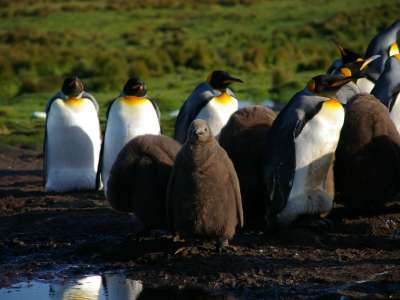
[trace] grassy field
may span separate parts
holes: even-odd
[[[158,100],[162,113],[162,125],[166,133],[170,135],[174,120],[167,113],[177,109],[196,84],[205,79],[212,69],[226,69],[246,82],[233,86],[238,98],[257,103],[269,98],[286,103],[293,93],[300,89],[309,78],[322,72],[339,54],[330,39],[335,38],[348,47],[363,53],[370,39],[381,29],[396,20],[398,16],[398,0],[363,1],[359,0],[268,0],[189,1],[175,0],[112,1],[44,1],[20,0],[0,2],[0,142],[36,149],[41,147],[44,121],[31,118],[32,111],[42,111],[48,98],[59,89],[65,75],[76,74],[83,79],[89,91],[93,92],[101,104],[101,119],[104,124],[106,103],[118,94],[127,78],[135,74],[144,78],[147,83],[149,94]]]

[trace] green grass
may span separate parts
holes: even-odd
[[[378,31],[397,19],[397,0],[366,1],[362,0],[347,1],[343,0],[269,0],[225,1],[225,5],[220,5],[218,0],[193,1],[173,0],[153,1],[109,1],[39,1],[19,0],[2,2],[0,9],[0,142],[26,147],[40,149],[43,135],[43,121],[31,118],[32,111],[42,111],[48,98],[59,89],[64,76],[71,74],[79,75],[101,104],[100,117],[104,121],[106,103],[118,94],[129,75],[138,74],[146,80],[149,92],[158,102],[162,112],[162,126],[167,135],[172,133],[173,120],[168,117],[168,112],[177,109],[196,85],[207,77],[210,71],[217,68],[228,70],[246,82],[233,86],[239,99],[260,102],[268,98],[285,102],[312,77],[323,71],[339,54],[330,39],[336,38],[346,46],[363,53],[369,41]]]

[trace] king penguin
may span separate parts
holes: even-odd
[[[197,86],[190,96],[184,103],[180,110],[175,123],[175,139],[183,144],[185,142],[187,130],[191,122],[195,119],[202,119],[207,121],[211,129],[212,135],[217,136],[222,128],[227,122],[232,114],[238,109],[238,102],[232,90],[227,87],[234,82],[243,82],[241,79],[231,76],[228,72],[217,70],[212,72],[206,81]]]
[[[98,115],[98,105],[94,97],[88,93],[84,92],[84,87],[82,81],[76,77],[68,77],[64,81],[61,91],[59,92],[48,101],[46,108],[47,115],[45,128],[44,151],[43,164],[45,191],[63,192],[75,190],[86,190],[95,189],[96,185],[96,177],[101,141],[101,133]]]
[[[386,61],[385,67],[383,72],[377,81],[375,86],[371,93],[376,97],[388,108],[390,113],[390,117],[394,123],[399,133],[400,131],[400,54],[397,54]]]
[[[100,175],[103,182],[105,195],[107,196],[107,183],[112,166],[122,148],[131,140],[139,135],[150,134],[157,135],[161,133],[160,124],[160,113],[158,107],[155,102],[148,97],[146,87],[144,81],[136,77],[129,79],[126,83],[121,94],[109,104],[107,112],[107,120],[103,143],[101,149],[97,180],[98,187],[100,184]]]
[[[337,75],[320,75],[311,79],[304,90],[296,94],[279,114],[268,133],[269,146],[266,151],[264,170],[264,177],[266,188],[266,214],[267,228],[276,225],[283,227],[288,226],[300,215],[323,215],[329,213],[332,207],[334,194],[333,187],[333,165],[334,155],[339,139],[341,129],[343,125],[345,112],[341,103],[333,97],[339,88],[353,79]]]
[[[370,57],[374,55],[380,55],[379,59],[377,59],[372,63],[368,69],[367,76],[365,80],[366,85],[362,89],[363,92],[370,92],[379,76],[383,72],[386,61],[389,57],[399,53],[399,49],[397,41],[400,36],[400,21],[399,19],[387,28],[380,32],[373,38],[369,44],[364,57]],[[366,81],[367,78],[370,82]]]

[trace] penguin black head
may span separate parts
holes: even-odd
[[[193,121],[192,122],[188,130],[188,134],[187,139],[191,142],[189,143],[202,142],[206,142],[212,135],[211,131],[208,125],[207,121],[201,119],[197,119]]]
[[[207,80],[211,86],[215,89],[221,90],[225,90],[231,83],[236,82],[244,82],[240,79],[232,76],[228,73],[229,72],[218,70],[212,72],[209,76]]]
[[[355,79],[355,77],[345,77],[340,74],[334,75],[322,74],[324,75],[319,75],[312,78],[307,84],[307,89],[311,92],[319,96],[328,97],[335,97],[337,92],[342,86]]]
[[[356,79],[366,76],[365,72],[367,68],[368,65],[375,60],[381,56],[379,55],[374,55],[366,59],[362,59],[360,58],[353,62],[348,63],[339,68],[339,73],[345,77],[353,77]]]
[[[349,49],[342,47],[336,40],[333,41],[339,50],[341,55],[343,65],[350,63],[352,63],[363,59],[362,55],[359,54]]]
[[[76,97],[81,94],[84,90],[84,87],[83,83],[78,77],[74,76],[75,77],[68,77],[64,80],[61,91],[67,96],[70,97]]]
[[[123,89],[123,94],[126,96],[132,96],[143,97],[146,95],[147,91],[146,87],[145,82],[137,77],[131,77],[126,83]]]

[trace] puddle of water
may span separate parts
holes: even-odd
[[[20,283],[8,288],[0,289],[0,299],[5,300],[18,300],[22,299],[41,300],[124,300],[137,299],[144,287],[140,281],[131,280],[120,274],[108,274],[104,275],[94,275],[84,276],[73,279],[62,281],[58,280],[51,282],[47,282],[36,280]]]
[[[226,294],[216,294],[203,290],[198,289],[154,288],[148,288],[144,289],[141,281],[132,280],[127,278],[121,274],[106,274],[102,275],[88,275],[66,280],[57,280],[50,282],[35,280],[16,284],[8,288],[4,288],[0,289],[0,300],[19,300],[23,299],[38,300],[127,300],[166,299],[189,299],[193,300],[198,299],[236,299],[232,295]]]

